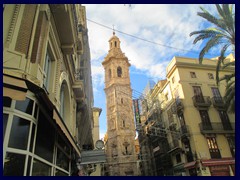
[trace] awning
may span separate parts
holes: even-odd
[[[20,79],[4,75],[3,76],[3,96],[6,97],[10,97],[11,99],[18,100],[20,101],[25,100],[26,96],[27,88],[25,81]]]
[[[62,121],[59,115],[55,109],[53,111],[53,118],[59,126],[63,132],[74,148],[78,154],[79,156],[80,154],[80,153],[79,149],[73,140],[71,135]]]
[[[28,81],[26,81],[26,83],[29,89],[30,90],[35,93],[36,96],[38,100],[44,104],[46,108],[47,108],[52,112],[48,115],[53,117],[50,118],[53,118],[58,126],[62,131],[63,133],[69,141],[75,150],[78,154],[79,156],[80,154],[80,150],[79,148],[74,141],[74,140],[71,134],[68,130],[66,126],[58,113],[56,108],[53,103],[52,103],[48,97],[48,96],[44,90],[38,86]]]
[[[211,166],[226,165],[230,165],[235,164],[235,159],[231,158],[224,158],[220,159],[215,159],[201,160],[203,166]]]
[[[191,161],[193,162],[189,162],[184,164],[184,168],[189,169],[195,168],[196,166],[196,161]]]

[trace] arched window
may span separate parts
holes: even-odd
[[[117,47],[117,42],[115,40],[114,44],[115,42],[115,47]]]
[[[111,77],[111,69],[109,69],[109,80]]]
[[[122,69],[123,68],[119,67],[117,69],[117,76],[120,77],[122,76]]]

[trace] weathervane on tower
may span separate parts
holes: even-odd
[[[115,32],[114,25],[112,25],[113,27],[113,35],[115,35]]]

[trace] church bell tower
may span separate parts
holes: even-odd
[[[130,175],[137,176],[137,159],[135,149],[135,136],[136,134],[134,120],[132,104],[132,91],[130,81],[129,70],[130,64],[127,57],[125,55],[121,50],[120,45],[120,41],[114,32],[112,36],[109,41],[109,50],[107,55],[102,63],[105,71],[105,87],[107,116],[107,133],[108,139],[106,144],[107,164],[107,170],[110,176],[125,176]]]

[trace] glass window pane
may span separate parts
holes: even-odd
[[[33,149],[33,145],[34,139],[35,135],[34,137],[35,133],[35,124],[33,124],[32,127],[31,137],[29,138],[31,138],[30,143],[30,150],[32,153]]]
[[[3,106],[6,107],[10,107],[11,106],[11,102],[12,102],[11,98],[7,97],[3,97]]]
[[[70,157],[70,149],[69,144],[66,143],[66,141],[64,141],[62,137],[59,135],[58,138],[58,145],[62,148],[63,148],[65,153],[67,153]]]
[[[3,139],[4,141],[5,133],[6,129],[8,120],[8,114],[3,114]]]
[[[67,176],[69,175],[64,172],[61,171],[57,169],[56,170],[55,176]]]
[[[50,166],[39,161],[35,159],[34,159],[33,163],[32,176],[50,176],[51,174],[51,166]]]
[[[24,174],[25,155],[23,155],[12,153],[7,153],[5,158],[4,165],[4,170],[3,175],[6,176],[23,176]]]
[[[8,146],[13,148],[24,149],[26,150],[27,149],[28,139],[29,134],[30,122],[17,116],[14,116],[13,119],[12,125],[10,133],[9,144]]]
[[[30,176],[30,170],[31,166],[32,158],[30,155],[28,158],[27,168],[27,172],[26,176]]]
[[[39,105],[35,104],[35,109],[34,116],[36,120],[37,118],[38,106]]]
[[[69,159],[66,155],[65,153],[64,155],[64,151],[63,153],[58,147],[57,152],[57,166],[58,166],[68,171],[69,169]]]
[[[33,104],[33,100],[32,100],[28,98],[27,97],[25,101],[16,101],[16,107],[15,107],[16,109],[26,113],[32,115]]]
[[[40,110],[39,113],[39,115],[37,129],[37,133],[35,149],[35,153],[41,157],[49,161],[50,162],[52,162],[53,158],[53,151],[55,135],[54,127],[52,125],[43,114]]]

